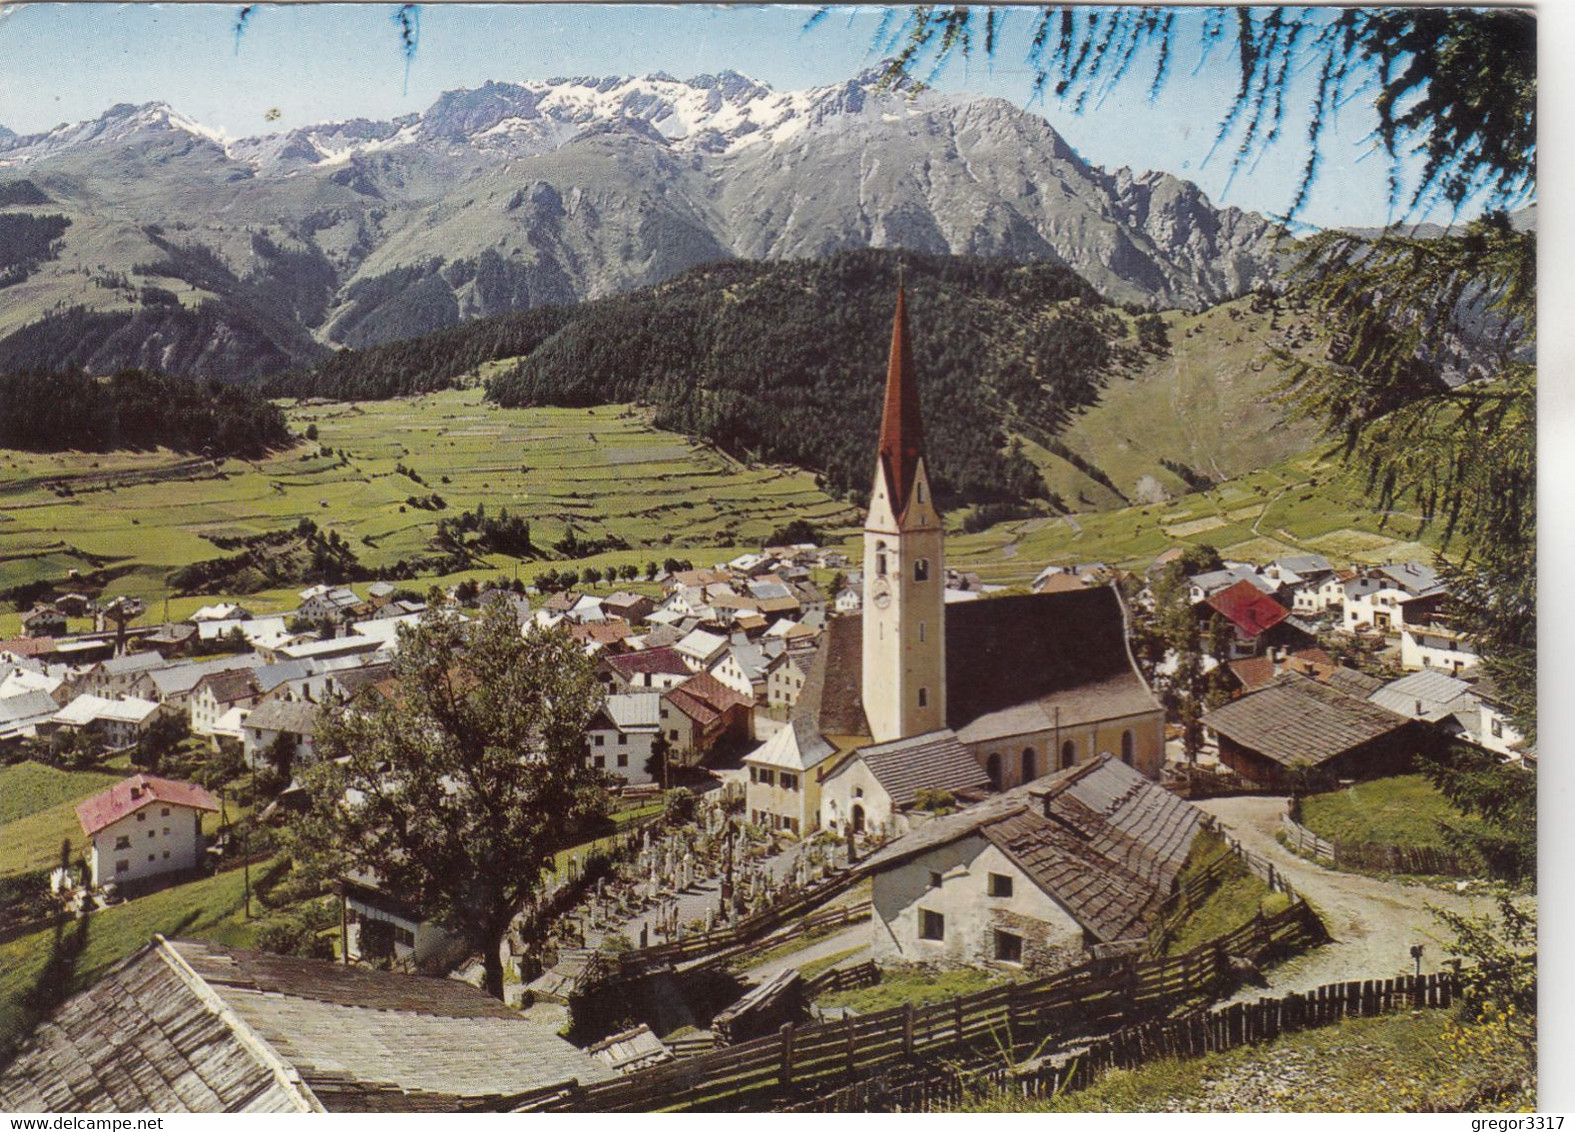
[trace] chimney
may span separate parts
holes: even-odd
[[[1414,714],[1418,717],[1423,716],[1423,704],[1421,699],[1418,698],[1414,701],[1415,705]]]

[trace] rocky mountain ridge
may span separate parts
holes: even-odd
[[[26,330],[39,342],[38,325],[80,306],[100,323],[71,358],[94,367],[149,353],[128,326],[156,307],[161,349],[177,358],[224,358],[228,377],[269,370],[285,355],[300,363],[321,346],[363,346],[506,310],[599,297],[659,281],[697,264],[725,258],[776,259],[816,257],[858,247],[900,247],[924,253],[985,255],[1068,265],[1112,300],[1150,307],[1204,307],[1273,280],[1277,262],[1275,226],[1258,215],[1214,207],[1196,186],[1162,172],[1104,171],[1083,161],[1045,119],[993,98],[884,87],[877,67],[844,83],[784,93],[732,71],[681,81],[666,75],[499,83],[446,93],[424,112],[388,121],[352,120],[233,140],[162,104],[118,105],[96,119],[26,136],[0,134],[0,185],[26,178],[71,222],[53,258],[36,264],[0,306],[0,361],[7,355],[4,337]],[[260,352],[181,344],[203,308],[226,300],[222,319],[209,309],[201,333],[271,344]],[[295,297],[268,312],[267,326],[244,324],[255,294]]]

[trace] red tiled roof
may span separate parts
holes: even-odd
[[[1258,636],[1287,618],[1290,611],[1244,578],[1206,599],[1205,603],[1231,622],[1239,636],[1250,639]]]
[[[661,647],[607,657],[604,664],[626,677],[638,674],[667,674],[686,675],[691,671],[681,657],[671,647]]]
[[[569,629],[571,637],[578,641],[590,641],[604,645],[615,644],[634,634],[634,630],[629,622],[621,618],[609,618],[602,621],[573,625]]]
[[[19,656],[32,657],[52,653],[57,650],[61,642],[56,638],[38,638],[23,637],[0,640],[0,652],[10,652]]]
[[[119,820],[154,802],[179,805],[210,811],[219,811],[219,805],[205,789],[197,785],[137,773],[77,805],[76,813],[84,831],[90,836]]]
[[[752,706],[753,701],[729,688],[708,673],[700,673],[670,690],[666,695],[671,704],[703,726],[707,726],[732,708]]]

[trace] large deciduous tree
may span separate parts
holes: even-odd
[[[385,694],[326,709],[315,734],[320,764],[310,775],[313,808],[295,827],[299,841],[334,869],[363,869],[482,952],[487,992],[503,996],[500,946],[516,913],[541,882],[553,852],[582,822],[606,812],[606,793],[586,759],[586,727],[601,699],[590,661],[566,632],[533,629],[522,637],[511,613],[497,606],[484,611],[478,621],[466,622],[434,596],[435,612],[413,630],[402,630],[392,683]]]

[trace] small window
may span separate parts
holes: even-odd
[[[149,839],[154,839],[157,835],[157,831],[150,829],[147,835]]]
[[[593,766],[597,769],[603,769],[605,765],[604,757],[599,755],[593,757],[591,761]]]
[[[1067,740],[1062,744],[1061,751],[1061,768],[1065,769],[1074,765],[1075,761],[1075,743],[1071,740]]]
[[[147,816],[145,812],[139,811],[136,816],[138,822],[144,822]]]
[[[929,576],[929,560],[924,558],[915,559],[914,566],[914,582],[924,582],[928,580]]]
[[[116,868],[115,870],[117,874],[129,871],[130,865],[129,860],[118,860],[116,863]]]
[[[171,811],[170,811],[169,807],[163,807],[161,810],[161,816],[169,816]]]
[[[762,769],[760,772],[760,782],[765,785],[773,785],[775,780],[773,771],[769,769]]]
[[[1493,718],[1490,722],[1490,731],[1492,736],[1496,738],[1501,738],[1503,734],[1503,724],[1501,720],[1497,718]]]
[[[605,741],[605,736],[598,734],[593,737],[594,745],[600,747],[604,745]]]
[[[628,741],[627,735],[620,733],[618,736],[618,745],[627,745]]]
[[[1036,777],[1036,760],[1035,751],[1031,748],[1025,748],[1021,753],[1021,781],[1025,783],[1030,782]]]
[[[918,628],[918,634],[919,640],[922,644],[926,639],[926,623],[920,620]]]
[[[126,835],[122,835],[117,837],[115,845],[115,849],[119,850],[128,849],[131,843],[130,837]]]
[[[164,859],[168,859],[170,856],[170,851],[164,850],[162,855]]]
[[[1022,963],[1022,937],[1014,933],[998,930],[994,931],[995,952],[996,961],[1018,964]]]
[[[171,833],[170,827],[163,827],[162,833],[167,836]]]
[[[1121,740],[1121,757],[1123,762],[1129,766],[1133,765],[1135,748],[1134,732],[1129,729],[1122,732]]]
[[[928,697],[927,688],[923,687],[918,689],[918,707],[925,708],[928,704]]]
[[[679,732],[676,730],[669,730],[669,739],[675,742],[679,740]]]
[[[403,928],[396,928],[395,931],[396,940],[400,945],[413,948],[415,940],[414,934],[411,930]]]
[[[1008,875],[989,873],[988,878],[988,893],[990,897],[1008,898],[1013,895],[1013,878]]]
[[[796,790],[798,786],[797,775],[784,772],[779,774],[779,785],[783,788],[789,790]]]
[[[621,768],[626,768],[629,764],[629,760],[627,752],[619,752],[617,756],[617,766]]]
[[[876,568],[875,572],[877,576],[883,576],[888,572],[887,568],[888,566],[887,555],[883,549],[876,554]]]
[[[150,863],[156,861],[156,855],[150,852],[147,859]]]
[[[941,888],[943,883],[943,874],[938,871],[930,871],[928,884],[930,888],[935,889]]]
[[[985,769],[991,790],[998,791],[1002,788],[1002,765],[1000,753],[990,753],[986,760]]]
[[[922,479],[916,486],[916,498],[918,503],[923,504],[925,501],[925,488]]]
[[[928,910],[921,910],[920,938],[927,940],[938,941],[944,940],[945,924],[945,918],[943,914]]]

